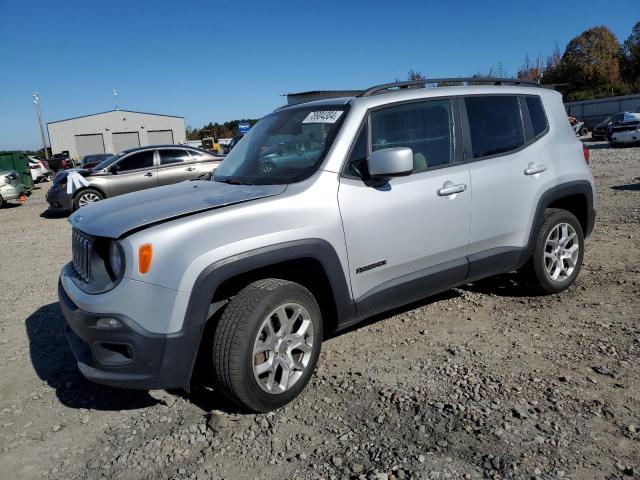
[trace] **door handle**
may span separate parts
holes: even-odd
[[[447,196],[463,192],[467,189],[467,184],[452,184],[452,182],[446,182],[441,188],[436,191],[439,196]]]
[[[151,172],[147,172],[143,175],[146,177],[150,177],[153,176],[153,173]]]
[[[545,164],[537,165],[533,163],[529,163],[527,168],[524,170],[524,174],[527,175],[533,175],[546,171],[547,167]]]
[[[196,170],[196,168],[194,167],[189,167],[185,170],[190,172]]]

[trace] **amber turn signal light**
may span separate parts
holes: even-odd
[[[151,267],[153,254],[153,249],[151,244],[147,243],[140,246],[139,249],[138,256],[139,274],[147,274]]]

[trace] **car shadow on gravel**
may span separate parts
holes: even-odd
[[[481,294],[515,298],[522,297],[530,297],[538,295],[520,283],[517,274],[511,273],[490,277],[459,287],[461,289],[467,291]]]
[[[612,186],[611,188],[615,190],[622,191],[640,191],[640,183],[635,183],[637,184],[629,184]]]
[[[29,342],[30,353],[32,364],[39,378],[55,389],[57,396],[61,403],[70,408],[79,408],[110,411],[137,409],[164,403],[154,398],[146,391],[131,390],[112,388],[92,383],[85,379],[78,370],[76,362],[64,336],[64,328],[65,324],[58,303],[52,303],[38,309],[27,318],[25,324]]]
[[[53,219],[68,218],[71,213],[70,211],[61,209],[53,209],[49,208],[41,213],[39,217],[49,219]]]

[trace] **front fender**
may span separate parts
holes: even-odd
[[[321,264],[329,281],[332,295],[338,316],[338,325],[347,322],[355,317],[355,306],[351,299],[348,284],[338,255],[329,242],[321,239],[305,239],[277,244],[249,251],[239,255],[235,255],[216,262],[205,268],[198,276],[192,289],[184,320],[185,324],[199,323],[207,319],[211,302],[218,287],[227,280],[238,275],[287,261],[308,258],[316,260]]]

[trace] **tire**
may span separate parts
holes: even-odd
[[[74,211],[89,203],[92,203],[98,201],[105,199],[104,198],[103,194],[95,189],[89,188],[82,190],[74,196],[73,207]]]
[[[579,273],[584,255],[584,235],[580,224],[575,216],[566,210],[556,209],[547,209],[544,213],[544,217],[536,235],[531,256],[527,263],[522,270],[525,283],[537,293],[544,294],[553,294],[561,292],[573,284]]]
[[[0,198],[0,207],[1,209],[4,205],[4,201],[1,195]]]
[[[251,283],[237,294],[225,309],[216,328],[213,340],[213,367],[215,384],[227,400],[243,411],[264,412],[280,408],[294,399],[305,387],[314,371],[319,356],[322,337],[322,320],[320,310],[312,294],[299,284],[279,279],[265,279]],[[290,365],[290,376],[285,372],[285,365]],[[281,336],[288,331],[299,334]],[[289,331],[281,327],[289,324]]]

